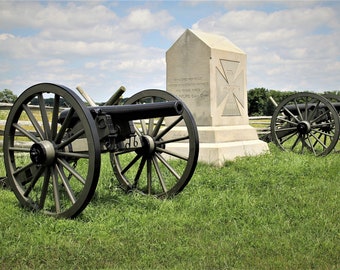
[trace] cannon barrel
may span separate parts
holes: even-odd
[[[121,120],[126,121],[142,119],[163,117],[168,116],[174,116],[182,114],[183,110],[183,106],[182,102],[177,100],[178,101],[174,101],[151,103],[140,104],[124,105],[100,106],[88,107],[90,111],[94,114],[98,114],[105,113],[110,115],[113,120]],[[69,110],[68,108],[60,113],[58,122],[62,124],[66,117]],[[72,121],[78,121],[78,117],[75,113],[72,117]]]
[[[300,111],[304,111],[306,109],[306,105],[304,104],[299,104],[295,105],[286,105],[283,107],[287,109],[294,114],[297,114],[298,112],[298,108]],[[316,104],[318,103],[311,103],[307,105],[307,109],[310,110],[316,109],[315,108],[316,106],[320,106],[318,108],[320,109],[327,108],[327,106],[323,104],[319,105]],[[335,103],[331,103],[338,112],[340,109],[340,103],[336,102]],[[285,111],[284,113],[288,115],[289,114]]]
[[[107,106],[93,107],[89,107],[90,111],[93,110],[99,110],[99,111],[110,115],[112,119],[127,120],[125,121],[134,120],[152,118],[156,118],[166,116],[174,116],[182,114],[183,110],[183,105],[181,101],[170,101],[166,102],[150,103],[141,104],[123,105]]]

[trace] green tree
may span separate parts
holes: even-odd
[[[272,97],[278,105],[283,99],[284,99],[289,96],[297,92],[290,91],[286,91],[270,90],[263,88],[253,88],[255,89],[250,89],[248,92],[248,112],[249,116],[268,116],[272,115],[275,109],[275,105],[273,103],[270,99],[270,97]]]
[[[268,90],[264,88],[256,88],[248,91],[248,113],[250,116],[254,116],[265,115],[268,99],[267,92],[268,94]]]
[[[0,102],[13,103],[17,98],[17,97],[12,91],[8,89],[4,89],[4,90],[0,92]]]
[[[268,96],[268,101],[265,113],[265,115],[269,116],[273,114],[276,106],[273,103],[270,99],[270,97],[278,104],[286,98],[291,95],[296,93],[296,91],[283,91],[273,90],[269,90],[267,94]]]

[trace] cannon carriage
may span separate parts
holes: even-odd
[[[283,150],[302,154],[305,153],[311,153],[317,156],[324,156],[333,151],[340,151],[338,143],[340,134],[340,97],[336,95],[328,95],[322,96],[314,93],[302,92],[288,97],[278,104],[272,116],[270,128],[272,141]]]
[[[127,191],[133,190],[162,198],[173,196],[182,191],[191,179],[197,163],[199,147],[197,127],[190,112],[184,103],[168,92],[153,89],[141,91],[127,100],[124,105],[116,105],[123,91],[119,90],[102,106],[96,106],[87,95],[82,95],[89,101],[90,107],[72,90],[64,86],[48,83],[42,83],[30,87],[21,94],[13,105],[6,122],[3,147],[6,172],[6,182],[14,192],[21,205],[32,210],[38,210],[55,217],[73,218],[80,214],[92,199],[99,179],[101,167],[101,154],[108,153],[113,172],[118,181],[120,187]],[[30,104],[37,104],[34,109]]]

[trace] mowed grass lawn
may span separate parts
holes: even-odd
[[[0,190],[0,269],[340,269],[340,153],[333,153],[325,157],[318,157],[282,152],[270,144],[270,153],[255,157],[243,157],[231,162],[226,162],[225,166],[219,168],[203,164],[199,164],[192,180],[182,193],[173,199],[161,200],[136,194],[126,194],[118,189],[107,156],[103,156],[103,162],[100,179],[95,197],[90,204],[79,217],[73,220],[58,220],[20,208],[14,195],[8,190]],[[0,174],[4,176],[4,169],[2,164]]]

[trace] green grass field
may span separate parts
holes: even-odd
[[[74,220],[58,220],[20,208],[12,191],[0,189],[0,269],[340,269],[340,175],[339,171],[340,157],[339,153],[333,153],[325,157],[318,157],[282,152],[275,146],[270,145],[270,153],[261,156],[240,158],[219,168],[200,163],[191,181],[181,194],[172,199],[160,200],[134,193],[126,194],[119,190],[107,156],[103,155],[101,175],[94,199],[79,217]],[[0,176],[5,174],[3,166],[0,167]]]

